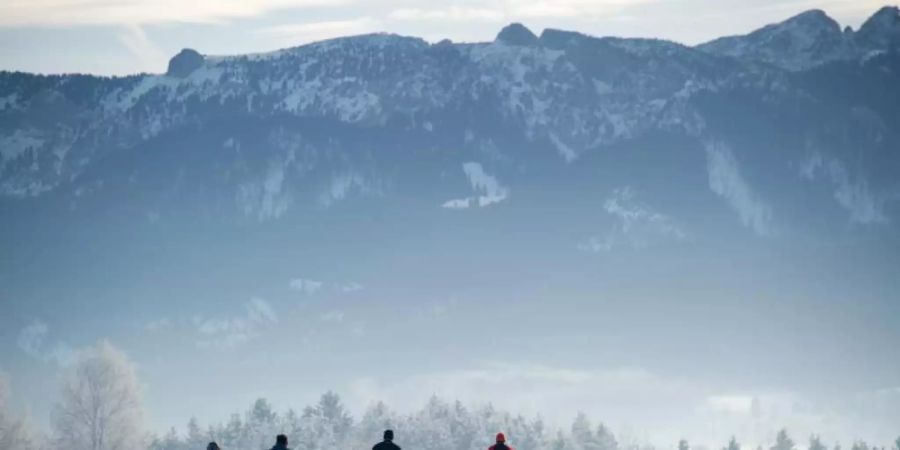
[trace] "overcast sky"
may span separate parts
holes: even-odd
[[[537,32],[547,27],[581,31],[596,36],[659,37],[693,45],[723,35],[744,33],[808,9],[821,8],[842,24],[856,27],[884,3],[880,0],[567,0],[538,1],[524,0],[434,1],[388,0],[201,0],[195,1],[167,0],[5,0],[0,3],[0,69],[47,73],[80,72],[99,74],[122,74],[164,71],[169,57],[185,46],[207,54],[231,54],[266,51],[337,36],[383,31],[421,37],[427,40],[490,41],[501,27],[511,22],[522,22]]]

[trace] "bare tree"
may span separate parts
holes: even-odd
[[[14,416],[7,408],[7,401],[9,393],[9,384],[7,378],[0,372],[0,450],[27,450],[33,448],[33,443],[27,426],[24,421]]]
[[[132,365],[125,354],[103,340],[98,345],[80,353],[76,363],[67,374],[62,385],[61,401],[56,407],[53,421],[55,436],[61,446],[75,450],[138,450],[143,447],[143,438],[141,430],[142,406],[139,383]]]

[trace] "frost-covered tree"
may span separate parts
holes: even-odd
[[[407,447],[413,446],[418,449],[425,450],[453,450],[454,444],[450,425],[452,413],[450,405],[436,396],[432,396],[422,410],[412,415],[403,428],[403,434],[409,438]]]
[[[156,437],[152,439],[148,449],[152,450],[187,450],[190,448],[186,443],[178,434],[175,428],[171,428],[163,437]]]
[[[851,450],[869,450],[869,448],[868,444],[864,441],[860,440],[855,442],[854,443],[851,448]]]
[[[557,430],[556,436],[551,443],[550,448],[552,450],[572,450],[573,447],[570,442],[562,431],[563,430]]]
[[[6,377],[0,372],[0,450],[29,450],[33,448],[33,442],[27,426],[23,420],[17,417],[9,410],[7,402],[9,395],[9,383]]]
[[[329,450],[344,447],[349,440],[351,428],[353,423],[352,419],[342,404],[338,395],[330,391],[321,396],[320,401],[314,406],[310,406],[304,409],[301,425],[300,447],[306,450]]]
[[[363,449],[369,448],[381,439],[384,430],[397,428],[398,420],[385,404],[379,401],[366,409],[355,430],[354,447]]]
[[[678,443],[678,450],[690,450],[690,447],[688,441],[684,439],[680,439]]]
[[[735,440],[737,439],[733,436],[732,436],[728,444],[723,450],[740,450],[740,444]]]
[[[618,444],[613,433],[601,422],[597,428],[595,439],[599,450],[618,450]]]
[[[54,436],[62,447],[73,450],[138,450],[143,447],[144,439],[141,425],[143,412],[139,383],[133,367],[125,354],[104,340],[95,346],[80,353],[75,364],[64,377],[60,402],[55,407],[53,417]]]
[[[271,447],[275,436],[283,432],[282,425],[278,420],[278,416],[273,409],[270,403],[265,399],[261,398],[256,400],[249,410],[245,415],[242,448],[249,450],[265,450]]]
[[[571,426],[571,436],[575,446],[580,449],[587,450],[598,450],[594,444],[594,436],[591,424],[586,414],[582,412],[578,412]]]
[[[449,411],[449,430],[452,437],[451,449],[456,450],[470,450],[478,439],[477,432],[478,427],[474,419],[469,411],[461,402],[457,400]]]
[[[822,443],[820,437],[816,435],[810,435],[809,441],[808,450],[827,450],[827,446]]]
[[[243,435],[243,423],[239,414],[235,413],[230,415],[230,417],[228,422],[223,426],[219,426],[215,434],[216,439],[222,448],[232,448],[236,449],[240,448],[241,442]]]
[[[515,438],[514,442],[516,450],[542,450],[547,448],[544,435],[544,424],[540,417],[530,420],[520,414],[511,420],[508,425],[504,427],[510,435]]]
[[[776,437],[776,441],[774,446],[769,450],[794,450],[794,443],[787,433],[786,429],[782,429],[778,431]]]

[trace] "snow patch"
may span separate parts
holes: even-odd
[[[504,201],[509,195],[509,190],[504,186],[493,176],[485,172],[480,163],[474,162],[468,162],[463,164],[463,171],[466,175],[473,190],[477,195],[465,198],[448,200],[441,205],[443,208],[452,209],[466,209],[472,206],[483,207]]]
[[[576,159],[577,159],[578,155],[574,150],[559,139],[554,133],[550,133],[549,137],[552,143],[553,143],[557,150],[567,163],[570,163]]]
[[[687,238],[687,234],[668,216],[655,211],[645,204],[637,201],[635,192],[628,186],[614,190],[604,203],[604,210],[616,220],[611,228],[604,236],[593,236],[578,245],[578,250],[593,252],[611,251],[614,247],[623,246],[638,249],[664,241],[681,241]]]
[[[770,206],[763,201],[751,188],[742,175],[738,162],[728,145],[718,142],[710,142],[705,145],[707,157],[707,166],[710,189],[716,194],[724,199],[738,214],[743,225],[749,227],[758,235],[769,235],[772,231],[772,212]]]
[[[44,146],[46,141],[37,130],[30,129],[26,130],[18,129],[12,135],[4,136],[0,136],[0,155],[3,163],[16,158],[30,150],[37,150]]]
[[[882,196],[878,196],[871,192],[868,182],[862,178],[854,179],[841,161],[836,159],[827,159],[817,153],[804,160],[798,169],[799,175],[806,180],[813,181],[822,176],[835,186],[834,199],[839,205],[849,213],[851,223],[866,225],[883,224],[890,222],[884,210],[887,199]]]

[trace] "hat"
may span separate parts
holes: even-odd
[[[384,431],[384,439],[387,440],[391,440],[395,437],[394,436],[393,430],[389,429]]]
[[[504,443],[506,441],[505,436],[502,432],[496,434],[496,442]]]

